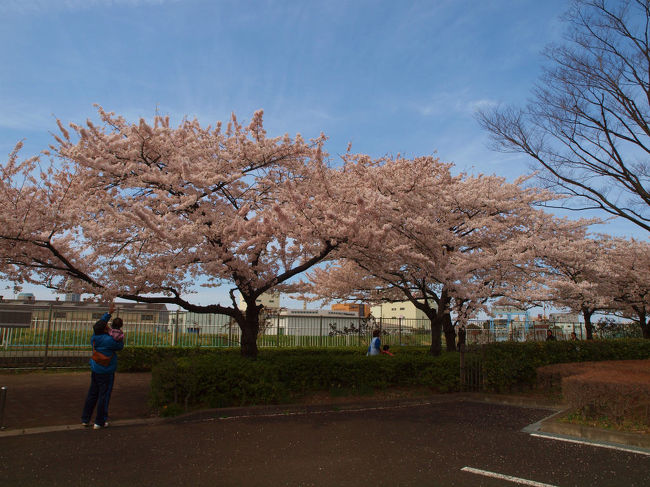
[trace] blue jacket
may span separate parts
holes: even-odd
[[[109,334],[101,334],[91,336],[91,347],[94,346],[94,350],[99,352],[104,355],[112,357],[108,366],[103,366],[96,362],[91,358],[90,362],[91,370],[96,373],[105,374],[114,373],[117,367],[117,356],[116,352],[124,348],[124,342],[114,340]],[[107,321],[111,316],[107,313],[102,318],[102,320]]]
[[[373,337],[370,344],[366,355],[371,356],[376,355],[380,355],[381,349],[381,342],[379,337]]]

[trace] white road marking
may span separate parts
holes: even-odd
[[[639,449],[631,448],[622,446],[618,446],[600,443],[565,438],[543,434],[532,433],[529,435],[536,437],[567,442],[610,449],[631,453],[643,455],[650,456],[650,452]]]
[[[465,467],[460,470],[467,472],[508,481],[524,485],[536,487],[557,487],[553,485],[525,479],[484,470],[474,468],[470,467]]]
[[[203,422],[217,421],[240,419],[273,417],[294,416],[321,415],[337,413],[356,412],[363,412],[379,410],[386,410],[401,409],[438,404],[431,402],[423,402],[421,403],[387,406],[352,408],[328,409],[313,411],[289,411],[273,413],[251,414],[238,415],[207,418],[200,421]]]

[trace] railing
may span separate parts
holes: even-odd
[[[390,345],[426,345],[430,343],[430,331],[420,323],[407,322],[393,323],[387,320],[382,323],[375,323],[361,318],[351,317],[331,319],[326,317],[265,316],[258,337],[259,347],[282,346],[286,347],[303,346],[359,346],[369,342],[368,338],[375,326],[381,326],[383,341]],[[189,323],[124,323],[125,344],[133,346],[239,347],[241,332],[236,323],[224,315],[220,320],[207,320]],[[29,327],[14,327],[0,328],[0,351],[33,351],[46,349],[50,352],[66,350],[87,350],[92,334],[93,321],[62,321],[42,319],[34,319]]]
[[[466,341],[467,345],[478,344],[484,344],[496,342],[511,341],[523,342],[528,341],[546,341],[548,329],[556,340],[570,340],[572,331],[578,340],[586,339],[586,332],[583,323],[557,323],[545,321],[531,321],[483,320],[470,320],[466,327]]]
[[[426,320],[388,319],[363,318],[351,316],[303,316],[270,314],[262,317],[258,340],[258,347],[315,347],[368,346],[374,329],[381,329],[382,343],[391,347],[404,346],[431,346],[430,323]],[[14,358],[39,358],[45,363],[54,357],[87,357],[94,321],[50,319],[35,319],[27,326],[0,327],[0,365],[15,362]],[[225,315],[200,315],[178,311],[168,313],[168,323],[135,323],[125,322],[124,329],[126,346],[163,347],[179,346],[212,348],[239,347],[241,332],[235,321]],[[499,320],[474,320],[466,325],[466,344],[470,345],[504,341],[544,341],[550,328],[557,340],[568,340],[573,330],[579,339],[586,338],[582,324],[562,324],[542,322],[522,322]]]

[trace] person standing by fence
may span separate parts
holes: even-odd
[[[380,329],[375,329],[372,333],[373,337],[367,351],[367,356],[380,355],[381,351]]]
[[[90,360],[91,372],[91,382],[84,405],[81,419],[84,426],[89,426],[93,411],[97,405],[96,417],[93,428],[98,429],[108,426],[107,417],[110,398],[114,382],[114,376],[117,365],[117,357],[116,352],[124,348],[124,341],[117,341],[108,334],[109,330],[108,323],[114,310],[114,304],[110,304],[108,313],[104,314],[101,319],[96,322],[93,328],[94,333],[91,339],[93,353]]]

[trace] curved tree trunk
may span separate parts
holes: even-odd
[[[246,311],[243,313],[242,320],[238,322],[242,333],[241,336],[241,356],[252,359],[256,359],[258,355],[257,339],[259,330],[259,321],[260,309],[255,305],[251,306],[248,306]]]
[[[644,309],[641,311],[637,311],[637,314],[639,318],[639,324],[641,328],[642,332],[642,337],[645,339],[650,339],[650,324],[648,323],[647,316]]]
[[[446,343],[446,351],[456,351],[456,334],[452,322],[450,314],[448,312],[443,315],[443,330],[445,335]]]
[[[434,311],[431,313],[427,313],[427,317],[428,317],[430,321],[431,335],[431,344],[429,352],[431,355],[438,356],[441,354],[442,348],[442,343],[441,336],[443,321],[441,316]]]
[[[583,307],[582,311],[585,324],[586,336],[586,340],[593,340],[593,331],[594,327],[591,321],[591,317],[594,311]]]

